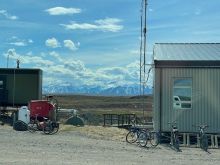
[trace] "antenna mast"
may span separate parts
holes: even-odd
[[[146,63],[145,57],[146,55],[146,31],[147,33],[146,24],[146,18],[147,4],[148,6],[147,0],[142,0],[141,7],[142,8],[140,12],[141,12],[141,36],[140,53],[140,103],[143,113],[143,120],[145,120],[145,116],[144,111],[145,107],[144,103],[145,87],[147,82],[146,77],[146,67],[145,69]],[[143,14],[144,12],[144,16]]]

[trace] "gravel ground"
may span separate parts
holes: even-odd
[[[159,164],[163,165],[170,164],[201,164],[214,165],[220,164],[220,149],[209,149],[209,153],[203,151],[199,148],[193,148],[181,147],[181,152],[177,152],[171,147],[165,144],[152,148],[151,147],[141,148],[136,144],[129,144],[125,142],[95,139],[76,131],[64,132],[59,132],[54,135],[46,135],[39,131],[32,133],[25,131],[16,131],[9,128],[2,127],[0,130],[0,165],[28,165],[32,164],[51,165],[77,164],[82,165],[86,164],[93,165],[114,165]]]

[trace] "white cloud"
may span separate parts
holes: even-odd
[[[63,43],[64,41],[64,46],[68,48],[73,51],[76,51],[78,49],[74,43],[70,40],[64,40]],[[78,41],[77,46],[80,46],[80,44]]]
[[[40,66],[44,65],[48,67],[52,66],[54,63],[48,60],[45,60],[40,57],[34,56],[36,57],[31,57],[30,60],[31,62],[37,64],[35,65]]]
[[[67,68],[73,71],[83,71],[85,67],[84,62],[77,60],[79,61],[69,61],[64,63],[64,68]]]
[[[135,54],[140,54],[140,50],[130,50],[130,53]]]
[[[29,41],[29,43],[33,43],[33,40],[29,39],[28,43]]]
[[[40,57],[33,56],[35,57],[23,56],[21,55],[16,53],[15,50],[16,49],[9,49],[7,53],[6,53],[2,55],[5,56],[7,58],[9,54],[9,59],[17,59],[15,60],[19,59],[21,64],[23,63],[24,64],[28,64],[33,63],[37,65],[37,66],[41,66],[44,65],[48,67],[53,65],[53,62],[49,61],[50,60],[45,60]]]
[[[201,14],[201,10],[197,9],[195,13],[197,15]]]
[[[183,13],[180,15],[185,16],[186,16],[190,14],[191,13],[185,12],[187,13]]]
[[[28,45],[23,42],[13,42],[15,43],[10,43],[10,44],[18,46],[24,46]]]
[[[33,54],[31,51],[27,53],[28,56],[32,56]]]
[[[59,62],[63,62],[65,60],[61,59],[61,58],[58,53],[57,54],[55,51],[48,53],[52,56],[56,57],[56,58]]]
[[[58,84],[62,83],[62,80],[59,80],[55,78],[55,79],[52,77],[44,77],[43,80],[43,85],[56,84]]]
[[[153,9],[149,9],[150,12],[155,11]]]
[[[0,14],[4,14],[2,15],[6,16],[6,18],[14,20],[18,19],[20,18],[16,16],[12,16],[8,13],[7,12],[6,10],[2,10],[1,9]]]
[[[51,15],[64,15],[69,14],[69,15],[78,13],[82,13],[80,12],[83,10],[75,8],[71,8],[57,7],[53,7],[55,8],[51,8],[44,11],[46,11]]]
[[[77,61],[69,60],[63,64],[59,65],[42,68],[44,72],[46,72],[48,76],[55,75],[56,75],[56,79],[66,81],[66,77],[68,77],[68,81],[73,82],[82,82],[86,84],[101,84],[106,83],[112,81],[120,82],[120,84],[132,84],[135,82],[139,83],[139,74],[140,74],[139,70],[140,64],[139,66],[139,61],[137,60],[123,68],[124,67],[99,68],[101,69],[96,70],[92,70],[86,67],[83,61]],[[148,84],[151,80],[151,74],[148,82]],[[65,77],[64,79],[62,78]]]
[[[68,30],[71,29],[86,29],[90,30],[95,29],[100,30],[106,32],[110,31],[113,32],[117,32],[123,29],[123,26],[121,25],[116,25],[116,23],[118,23],[122,21],[123,20],[121,20],[117,18],[107,18],[103,20],[99,20],[95,21],[96,25],[94,24],[82,23],[84,24],[78,24],[73,21],[70,21],[71,24],[67,25],[65,24],[61,24],[59,25],[66,27],[64,28]]]
[[[126,67],[129,69],[133,70],[134,69],[138,69],[139,71],[140,67],[140,61],[136,60],[134,60],[136,61],[132,63],[127,65]]]
[[[17,37],[15,36],[12,37],[6,40],[10,40],[17,39]]]
[[[40,54],[42,57],[46,57],[46,53],[43,52]]]
[[[54,38],[46,40],[46,42],[45,42],[47,46],[54,48],[61,47],[59,42]]]

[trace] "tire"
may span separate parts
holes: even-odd
[[[173,138],[173,144],[176,149],[179,150],[179,143],[178,132],[176,132],[173,134],[174,138],[173,136],[174,140]]]
[[[201,138],[202,139],[201,142],[201,148],[205,151],[207,151],[208,147],[208,142],[207,135],[205,134],[203,134]]]
[[[126,141],[129,143],[133,143],[137,141],[137,133],[134,131],[130,131],[126,136]]]
[[[51,130],[50,134],[54,134],[58,132],[59,128],[59,124],[58,123],[54,123],[53,121]]]
[[[52,126],[51,122],[45,122],[44,126],[43,127],[43,132],[46,134],[50,134],[52,130]]]
[[[35,132],[38,128],[38,123],[33,120],[32,120],[27,124],[27,128],[29,132]]]
[[[159,143],[159,135],[155,132],[150,132],[150,142],[152,146],[157,146]]]
[[[145,132],[141,132],[139,136],[139,142],[140,146],[145,147],[147,145],[148,141],[148,137],[146,133]]]

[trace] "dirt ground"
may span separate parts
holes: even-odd
[[[117,129],[119,128],[87,126],[83,127],[65,126],[62,125],[58,133],[54,135],[45,135],[41,130],[34,133],[31,133],[27,131],[14,131],[11,126],[5,125],[0,127],[0,165],[25,165],[36,164],[51,165],[76,164],[83,165],[87,164],[92,165],[98,165],[102,164],[111,165],[159,164],[163,165],[168,164],[199,164],[216,165],[220,163],[220,149],[208,149],[210,153],[202,151],[200,148],[193,148],[181,147],[181,152],[177,152],[167,144],[158,145],[158,146],[154,148],[150,147],[150,143],[146,148],[139,147],[137,143],[133,144],[129,144],[125,142],[125,136],[128,130]]]

